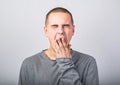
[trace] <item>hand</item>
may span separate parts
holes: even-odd
[[[61,38],[57,40],[56,40],[55,44],[56,42],[55,47],[55,51],[58,59],[59,58],[71,58],[71,54],[70,47],[72,45],[68,44],[67,44],[66,40],[63,38]]]

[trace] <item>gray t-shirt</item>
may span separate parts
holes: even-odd
[[[27,58],[23,61],[23,63],[21,67],[19,79],[19,85],[99,85],[98,73],[97,66],[96,62],[94,58],[88,55],[72,50],[72,58],[60,58],[55,60],[51,60],[43,51],[37,54]]]

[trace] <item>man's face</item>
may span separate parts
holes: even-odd
[[[56,40],[61,39],[59,38],[64,38],[66,42],[67,46],[68,45],[74,33],[74,26],[72,22],[71,21],[70,15],[66,13],[60,12],[56,12],[58,13],[51,13],[48,18],[46,25],[44,29],[45,34],[48,38],[50,43],[50,46],[54,47],[55,45]]]

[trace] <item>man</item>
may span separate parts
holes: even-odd
[[[71,49],[70,41],[72,37],[74,34],[75,28],[73,18],[71,13],[66,9],[61,7],[57,7],[48,12],[48,13],[46,16],[46,18],[44,30],[45,34],[49,40],[50,44],[50,46],[48,49],[44,50],[43,51],[24,60],[22,65],[21,68],[19,80],[19,85],[99,85],[98,74],[98,72],[96,62],[94,58],[90,56],[76,51]]]

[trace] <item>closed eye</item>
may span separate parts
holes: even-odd
[[[70,25],[68,24],[64,24],[63,27],[70,27]]]

